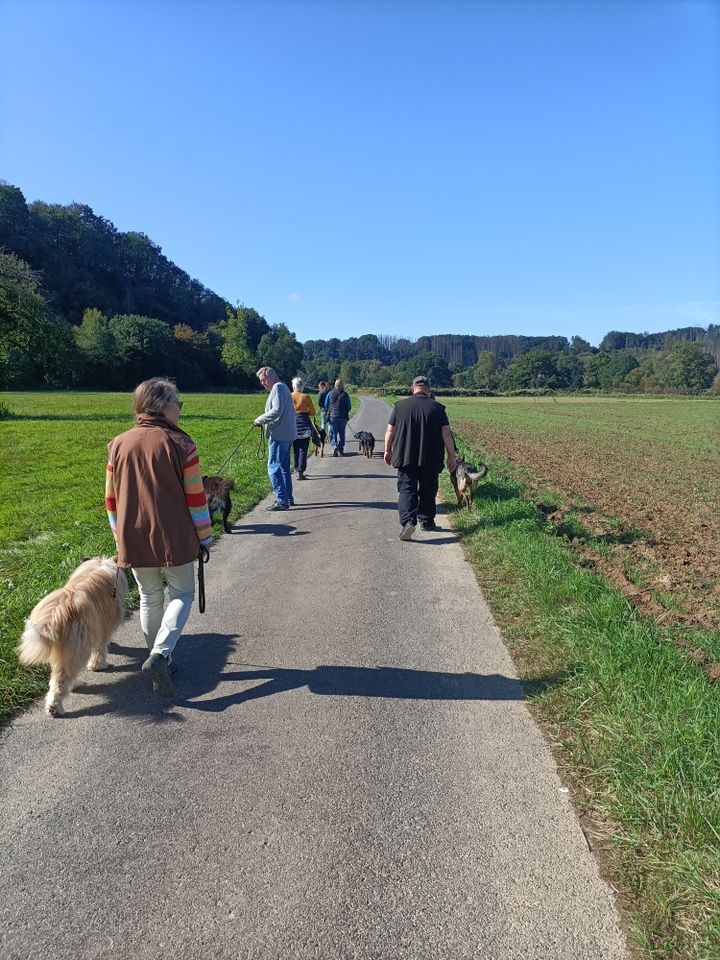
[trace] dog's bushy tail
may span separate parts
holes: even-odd
[[[466,469],[466,474],[474,481],[478,480],[485,477],[487,475],[488,469],[486,465],[481,463],[479,467],[475,470],[470,470]]]
[[[38,622],[28,619],[18,647],[18,659],[26,665],[36,665],[51,662],[55,647],[63,642],[77,615],[77,611],[73,598],[63,594],[54,605],[49,615],[43,616],[39,605],[33,612],[37,617]]]

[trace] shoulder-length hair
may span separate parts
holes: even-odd
[[[142,382],[136,387],[133,396],[133,410],[136,418],[144,414],[157,415],[162,416],[170,405],[174,402],[179,402],[177,387],[173,381],[165,378],[155,377]]]

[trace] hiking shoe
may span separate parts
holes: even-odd
[[[284,505],[276,502],[265,509],[269,512],[281,511],[285,511],[289,509],[288,505]]]
[[[439,529],[434,520],[429,522],[423,522],[421,525],[421,530],[425,532],[431,532]]]
[[[411,540],[416,529],[415,524],[411,523],[406,523],[402,528],[399,536],[401,540],[406,541]]]
[[[336,447],[333,452],[333,457],[337,457],[340,455]]]
[[[150,676],[153,682],[153,688],[160,695],[166,697],[173,697],[176,693],[176,689],[171,679],[168,659],[161,654],[153,654],[143,663],[142,672]]]
[[[298,475],[297,479],[300,480],[305,480],[306,478],[304,473],[298,473]]]

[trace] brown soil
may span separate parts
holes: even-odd
[[[720,620],[720,467],[707,458],[673,459],[668,445],[651,439],[626,445],[598,435],[572,433],[543,439],[535,434],[503,431],[488,425],[465,420],[456,423],[469,443],[509,461],[526,482],[538,507],[560,528],[568,512],[578,513],[586,534],[573,540],[585,563],[594,567],[621,590],[644,612],[681,635],[683,627],[716,630]],[[711,664],[709,655],[680,636],[680,643],[704,665],[710,680],[720,680],[720,664]],[[559,493],[565,502],[562,510],[543,504],[543,495]],[[595,547],[597,543],[606,544],[602,556]]]

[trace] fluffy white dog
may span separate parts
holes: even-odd
[[[29,665],[49,663],[51,667],[49,690],[46,699],[46,712],[52,716],[60,716],[64,711],[63,702],[84,666],[97,672],[107,666],[107,649],[111,636],[124,617],[123,603],[128,591],[126,575],[113,558],[96,557],[83,561],[72,574],[65,586],[52,592],[37,604],[27,620],[18,649],[19,661]]]

